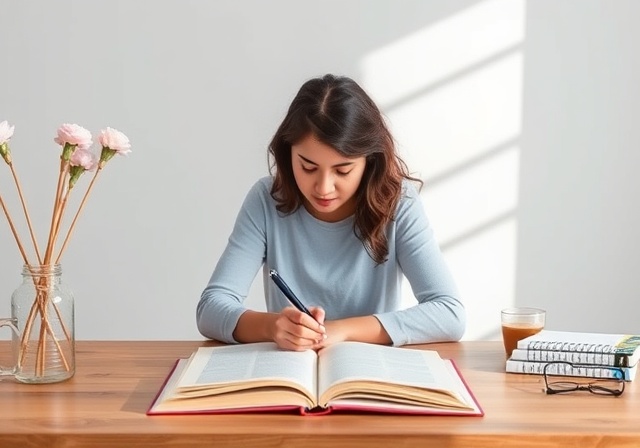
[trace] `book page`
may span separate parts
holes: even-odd
[[[414,403],[410,404],[405,404],[399,401],[389,402],[385,402],[383,406],[370,399],[347,398],[338,400],[334,402],[332,407],[336,409],[351,409],[369,410],[382,408],[385,412],[407,414],[405,413],[452,415],[483,415],[483,411],[463,382],[451,360],[445,360],[447,369],[457,384],[457,390],[461,393],[463,400],[470,407],[458,408],[433,406],[419,406]]]
[[[255,343],[213,347],[201,347],[195,353],[177,384],[177,389],[185,396],[203,394],[209,395],[226,393],[249,388],[264,388],[277,385],[289,385],[300,390],[315,401],[317,361],[317,354],[313,351],[296,352],[280,350],[274,343]]]
[[[157,396],[148,412],[151,413],[155,411],[164,401],[170,398],[175,390],[176,385],[184,370],[189,360],[187,359],[179,359],[176,363],[174,369],[164,385]]]
[[[328,347],[320,351],[318,368],[320,405],[336,397],[361,399],[373,397],[377,400],[387,400],[406,404],[419,403],[445,407],[459,405],[464,408],[470,408],[460,392],[460,387],[456,379],[438,353],[433,351],[392,347],[353,342],[345,342]]]

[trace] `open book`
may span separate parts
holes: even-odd
[[[148,415],[193,413],[259,412],[297,410],[302,414],[328,413],[341,410],[392,413],[457,415],[484,415],[482,410],[452,361],[442,359],[436,351],[392,347],[353,342],[342,342],[318,351],[293,352],[281,350],[273,343],[259,343],[198,348],[188,359],[179,360],[147,412]]]

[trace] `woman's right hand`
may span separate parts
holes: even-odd
[[[325,317],[324,309],[317,307],[311,307],[309,311],[313,314],[313,318],[293,307],[285,307],[279,314],[275,321],[273,335],[274,342],[282,349],[296,351],[300,351],[311,349],[326,338],[326,330],[323,324]]]

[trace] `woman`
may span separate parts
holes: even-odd
[[[259,180],[248,193],[239,213],[227,246],[202,294],[197,310],[198,329],[204,336],[229,343],[240,342],[274,341],[281,348],[291,350],[317,349],[344,340],[399,345],[461,339],[465,326],[465,314],[453,280],[442,256],[422,206],[417,190],[404,162],[398,156],[393,139],[378,108],[361,87],[350,78],[326,75],[303,83],[269,146],[272,175]],[[267,313],[245,309],[243,303],[258,270],[262,265]],[[310,310],[312,317],[291,306],[284,295],[267,276],[270,269],[275,269]],[[402,275],[407,277],[418,303],[409,309],[400,310]]]

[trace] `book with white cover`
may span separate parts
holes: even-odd
[[[637,365],[640,358],[640,335],[593,333],[543,330],[536,334],[520,340],[510,359],[521,361],[535,361],[539,362],[564,361],[579,364],[584,364],[623,367],[633,367]]]
[[[562,363],[550,365],[547,371],[547,375],[554,375],[578,377],[622,379],[626,381],[633,381],[637,372],[637,365],[633,367],[618,367],[598,365],[575,364],[569,365]],[[511,373],[518,373],[542,375],[545,367],[549,362],[515,360],[511,358],[506,361],[506,372]]]

